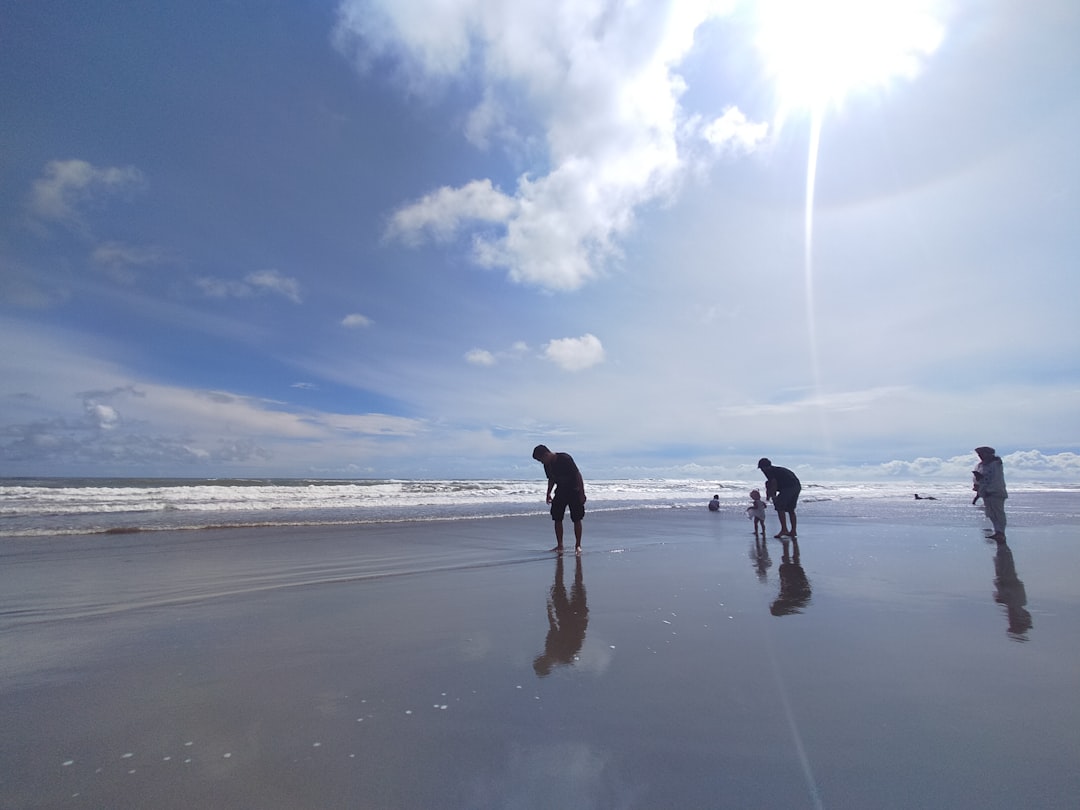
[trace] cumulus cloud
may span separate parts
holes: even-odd
[[[998,449],[1005,465],[1007,480],[1040,481],[1080,481],[1080,454],[1069,452],[1046,454],[1037,450],[1026,450],[1004,453]],[[894,460],[878,465],[877,469],[888,476],[895,478],[912,478],[935,477],[967,482],[978,460],[973,452],[948,458],[922,457],[911,460]]]
[[[106,404],[91,402],[87,402],[85,406],[87,415],[94,424],[99,428],[103,430],[109,430],[114,428],[119,421],[119,415],[115,408]]]
[[[369,327],[374,323],[371,319],[364,315],[357,313],[346,315],[341,322],[342,326],[352,329]]]
[[[580,371],[601,363],[605,358],[605,352],[599,339],[590,333],[577,338],[566,338],[551,340],[544,348],[544,357],[567,371]]]
[[[769,126],[764,122],[752,122],[736,107],[727,107],[721,116],[704,127],[702,136],[720,152],[736,154],[746,154],[752,152],[768,138]]]
[[[464,221],[496,223],[509,221],[516,207],[514,200],[493,187],[491,180],[475,180],[460,188],[443,187],[427,195],[417,202],[401,209],[393,215],[388,231],[388,237],[399,238],[411,244],[418,244],[426,234],[440,242],[452,239]]]
[[[480,79],[482,97],[465,124],[466,138],[484,148],[492,137],[518,136],[506,123],[508,109],[526,109],[539,128],[547,156],[541,167],[520,175],[512,192],[501,192],[486,178],[455,187],[443,187],[396,211],[386,234],[411,245],[424,239],[447,240],[479,222],[486,227],[472,238],[472,259],[481,266],[506,270],[511,280],[553,290],[573,290],[595,277],[619,254],[618,241],[632,228],[637,207],[673,195],[689,165],[682,139],[688,132],[678,100],[687,87],[676,69],[693,44],[694,31],[706,20],[733,5],[722,1],[594,4],[566,0],[515,4],[511,14],[502,5],[466,0],[342,0],[334,39],[362,67],[380,59],[394,59],[418,86],[423,80]],[[707,131],[713,143],[729,149],[748,149],[762,134],[733,115]],[[699,142],[705,138],[700,129],[692,134]]]
[[[477,347],[465,353],[465,360],[473,365],[491,366],[503,361],[515,361],[520,359],[530,352],[527,342],[521,341],[515,341],[509,348],[493,351]]]
[[[206,277],[197,278],[195,283],[204,294],[213,298],[245,298],[259,294],[270,293],[282,296],[295,303],[301,303],[299,283],[294,279],[283,275],[275,270],[266,270],[249,274],[243,281]]]
[[[85,230],[84,209],[100,200],[116,194],[127,193],[141,187],[144,182],[143,174],[134,167],[96,167],[85,160],[52,160],[46,165],[43,175],[33,183],[28,203],[28,208],[32,216],[41,221],[60,223],[76,230]]]
[[[496,361],[495,357],[490,351],[477,348],[469,350],[465,355],[466,361],[471,364],[483,366],[490,366],[495,365]]]

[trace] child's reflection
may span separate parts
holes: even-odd
[[[1007,635],[1019,641],[1027,641],[1027,632],[1033,625],[1031,614],[1024,608],[1027,602],[1026,591],[1023,583],[1018,577],[1012,552],[1005,542],[998,544],[995,560],[995,589],[994,598],[996,602],[1005,606],[1008,620]]]
[[[763,533],[760,540],[755,532],[754,543],[750,550],[750,559],[752,560],[758,578],[761,583],[767,582],[767,571],[772,565],[772,561],[767,548],[767,542]]]
[[[539,677],[546,677],[556,666],[573,664],[584,643],[588,620],[588,612],[585,587],[583,583],[582,560],[580,556],[575,557],[576,564],[574,581],[568,599],[564,579],[564,559],[560,554],[556,561],[555,579],[547,603],[547,612],[549,628],[545,641],[544,651],[534,659],[534,669]]]
[[[790,543],[792,547],[789,557],[789,542],[784,539],[782,561],[778,569],[780,584],[780,593],[769,609],[774,616],[778,616],[801,613],[811,599],[811,587],[805,572],[800,564],[800,554],[798,541],[792,537]]]

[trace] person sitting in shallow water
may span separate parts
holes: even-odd
[[[720,507],[719,494],[713,496],[713,498],[708,504],[708,510],[715,512],[719,511]]]

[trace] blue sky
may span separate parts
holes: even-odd
[[[0,9],[0,467],[6,475],[123,475],[401,477],[537,477],[529,452],[538,441],[574,454],[588,477],[754,478],[759,455],[819,478],[966,477],[976,445],[994,444],[1014,477],[1080,482],[1080,331],[1077,327],[1080,167],[1074,134],[1080,130],[1080,5],[1070,0],[1039,2],[648,2],[381,0],[149,3],[36,1]]]

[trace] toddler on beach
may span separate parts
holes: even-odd
[[[765,535],[765,502],[761,498],[759,490],[755,489],[749,493],[753,503],[746,510],[748,518],[753,520],[755,537],[757,537],[759,526],[763,539]]]

